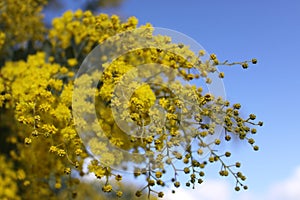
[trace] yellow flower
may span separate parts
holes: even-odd
[[[77,59],[75,58],[71,58],[67,60],[68,65],[71,67],[73,67],[77,65],[78,63]]]
[[[111,192],[112,190],[112,186],[108,184],[104,186],[103,185],[102,190],[104,192]]]
[[[50,153],[54,153],[58,151],[58,148],[55,146],[51,146],[49,150]]]
[[[19,169],[17,172],[17,178],[20,180],[24,180],[26,177],[26,175],[23,169]]]
[[[5,37],[6,37],[5,33],[0,31],[0,51],[5,42]]]
[[[55,186],[56,189],[60,189],[62,187],[61,182],[57,182],[56,181]]]
[[[61,149],[58,149],[57,154],[59,157],[64,157],[66,154],[65,150]]]
[[[32,143],[32,140],[31,139],[26,137],[24,141],[25,144],[28,145]]]
[[[45,124],[42,126],[42,130],[46,132],[47,133],[51,134],[55,134],[57,131],[58,130],[54,125],[50,124]]]

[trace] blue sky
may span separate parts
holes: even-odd
[[[294,0],[276,0],[272,1],[254,0],[250,1],[236,0],[229,0],[225,1],[219,0],[212,1],[192,0],[181,1],[177,0],[153,0],[149,1],[131,0],[125,0],[120,7],[116,9],[104,10],[104,12],[121,15],[125,18],[131,16],[137,16],[141,25],[149,21],[154,26],[172,29],[183,33],[193,38],[205,48],[208,52],[217,54],[219,60],[241,61],[250,59],[254,57],[258,59],[258,64],[244,70],[240,67],[223,67],[218,69],[225,72],[224,82],[228,99],[233,102],[238,102],[242,104],[244,114],[255,113],[260,121],[264,121],[264,126],[260,128],[258,134],[255,138],[260,148],[260,152],[253,152],[248,145],[231,146],[232,152],[237,155],[233,158],[240,160],[243,165],[243,172],[249,177],[247,183],[250,187],[249,191],[239,195],[229,191],[230,195],[229,199],[248,199],[245,197],[250,195],[249,199],[264,199],[273,192],[279,190],[276,185],[284,186],[294,182],[300,182],[300,178],[296,180],[292,179],[296,175],[300,162],[298,158],[300,136],[299,119],[299,108],[298,104],[300,97],[299,89],[300,83],[300,1]],[[234,185],[233,179],[224,180],[216,175],[209,174],[207,178],[216,185],[215,181],[220,181],[220,190],[228,192]],[[278,199],[289,199],[289,197],[278,195]],[[300,191],[300,186],[293,184],[296,190]],[[299,192],[296,198],[291,197],[290,200],[300,198]],[[284,191],[281,193],[291,193],[291,191]],[[208,199],[215,199],[211,195]]]

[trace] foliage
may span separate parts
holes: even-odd
[[[1,139],[1,163],[5,163],[0,169],[0,199],[57,199],[59,195],[78,198],[85,190],[92,194],[100,195],[98,191],[88,188],[86,183],[80,183],[80,178],[92,172],[98,180],[104,193],[111,193],[120,198],[127,191],[121,189],[129,183],[122,182],[122,173],[113,168],[127,163],[127,167],[134,166],[133,175],[137,177],[144,177],[145,187],[134,191],[137,198],[147,191],[149,195],[164,196],[162,189],[170,179],[175,188],[185,185],[194,187],[196,183],[202,184],[207,164],[217,162],[221,164],[220,176],[232,175],[236,180],[235,190],[248,187],[242,182],[247,178],[240,172],[235,169],[240,167],[240,163],[226,164],[224,160],[232,154],[228,151],[223,153],[216,151],[219,144],[234,137],[248,141],[254,150],[259,150],[250,135],[256,133],[255,125],[261,126],[262,122],[254,122],[256,117],[253,113],[243,119],[239,112],[240,104],[231,104],[223,99],[204,92],[201,87],[194,85],[184,85],[174,79],[178,77],[187,81],[204,79],[207,84],[211,83],[209,73],[219,73],[219,78],[224,78],[224,73],[215,71],[218,65],[240,65],[244,68],[248,68],[248,63],[256,64],[256,60],[235,63],[219,62],[215,54],[208,55],[202,50],[197,56],[187,47],[180,44],[173,44],[170,38],[162,36],[153,36],[151,24],[144,25],[140,35],[150,38],[152,43],[161,45],[170,51],[153,48],[138,49],[125,54],[110,62],[108,57],[104,55],[100,58],[104,72],[102,77],[96,72],[75,76],[84,58],[99,44],[122,32],[136,30],[138,22],[134,16],[125,21],[121,21],[118,16],[102,14],[95,16],[89,11],[66,11],[62,17],[53,19],[52,28],[47,30],[42,23],[41,10],[46,1],[28,0],[24,1],[6,0],[0,4],[0,19],[2,23],[0,29],[1,70],[0,75]],[[160,72],[157,67],[150,67],[154,62],[164,65],[163,77],[153,75],[151,83],[140,84],[141,79]],[[214,134],[220,125],[224,130],[220,138],[207,143],[207,138]],[[119,128],[114,111],[120,115],[118,119],[129,124],[126,130]],[[86,148],[86,141],[76,133],[95,133],[87,140],[89,149]],[[96,78],[97,91],[85,86]],[[178,180],[179,174],[187,177],[187,182],[182,184]],[[146,71],[141,71],[136,67],[145,64],[150,64]],[[201,156],[206,148],[210,152],[207,161]],[[83,169],[86,158],[93,158],[88,164],[88,170]],[[191,59],[186,60],[172,52],[180,52]],[[167,166],[171,166],[172,177],[167,176]],[[120,98],[122,90],[132,95]],[[178,146],[184,146],[184,153],[175,150]],[[128,152],[133,153],[144,156],[128,157]],[[160,105],[163,111],[153,109],[153,105]],[[161,123],[161,112],[166,116],[165,122]],[[169,80],[169,88],[165,88],[162,83]],[[75,122],[74,115],[85,116]],[[206,62],[200,62],[204,56],[210,56]],[[96,119],[88,117],[96,110]],[[95,97],[95,101],[90,102],[91,97]],[[191,106],[188,102],[198,102]],[[192,140],[198,145],[192,146]],[[176,97],[179,92],[182,98]],[[118,92],[113,91],[118,86]],[[79,101],[74,105],[74,99]],[[75,108],[78,112],[74,114]]]

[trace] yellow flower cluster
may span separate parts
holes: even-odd
[[[130,103],[132,108],[132,112],[138,111],[139,112],[144,113],[148,111],[154,104],[156,99],[156,97],[149,85],[150,84],[143,84],[143,85],[139,87],[135,90]]]
[[[56,62],[58,51],[51,56],[47,53],[42,52],[29,56],[26,61],[6,62],[1,69],[0,78],[0,105],[2,108],[14,110],[15,119],[25,126],[18,126],[18,131],[14,133],[16,137],[21,139],[22,143],[18,144],[18,148],[23,149],[25,144],[30,147],[23,150],[21,154],[17,151],[11,150],[11,156],[18,162],[24,163],[31,162],[39,168],[45,165],[53,166],[52,168],[46,167],[45,170],[40,170],[33,176],[28,175],[31,170],[29,166],[24,166],[24,176],[28,177],[27,184],[33,187],[36,178],[44,178],[49,176],[49,174],[56,171],[57,174],[62,174],[66,166],[73,165],[76,169],[81,169],[83,160],[87,155],[82,143],[75,130],[71,114],[73,82],[74,69],[70,68],[78,65],[78,59],[70,57],[64,63],[66,67]],[[68,12],[61,18],[55,19],[53,22],[54,27],[49,31],[49,37],[54,49],[65,48],[72,43],[66,43],[67,38],[71,42],[73,37],[78,44],[87,47],[84,52],[88,53],[98,42],[115,33],[135,28],[137,21],[135,18],[131,18],[126,22],[121,22],[117,16],[108,17],[108,15],[102,14],[96,17],[89,12],[83,12],[79,10],[74,13]],[[130,148],[130,142],[128,136],[122,132],[114,122],[111,113],[107,107],[100,103],[97,108],[105,121],[100,120],[94,122],[110,128],[105,132],[106,136],[110,135],[110,142],[116,146]],[[101,150],[106,149],[101,158],[104,163],[111,164],[118,164],[113,161],[121,162],[115,157],[122,158],[117,152],[111,152],[105,146],[101,148],[101,142],[97,141],[91,141],[91,146]],[[36,158],[36,151],[42,157],[49,160],[49,162],[39,162]],[[51,187],[45,187],[40,194],[48,195],[51,190]],[[85,111],[93,111],[93,105],[83,106]],[[61,184],[61,180],[57,179],[54,188],[59,189]],[[59,27],[63,24],[69,27],[67,29]],[[78,23],[80,27],[72,26]],[[11,141],[16,142],[15,136]],[[58,157],[52,158],[53,153]],[[92,91],[86,91],[88,95]],[[124,74],[127,71],[119,72]]]
[[[6,30],[5,31],[7,47],[12,46],[16,44],[30,40],[36,41],[37,40],[44,40],[45,28],[42,19],[42,15],[40,12],[42,11],[43,5],[47,3],[47,0],[6,0],[0,2],[0,16],[1,26],[0,31]],[[1,36],[0,38],[0,48],[1,46]],[[26,19],[23,17],[26,16]]]
[[[84,152],[79,159],[77,156],[79,151],[84,151],[81,141],[76,133],[73,123],[70,109],[72,93],[72,81],[68,80],[62,81],[61,77],[70,78],[66,74],[61,72],[62,66],[55,63],[51,64],[47,60],[45,53],[40,52],[28,57],[27,61],[6,62],[1,71],[1,96],[5,105],[6,109],[14,109],[15,119],[25,125],[18,128],[17,137],[23,138],[24,143],[18,144],[18,148],[24,148],[24,144],[30,147],[18,153],[17,151],[11,151],[12,156],[16,154],[17,162],[27,163],[31,162],[30,166],[24,165],[24,173],[30,183],[35,183],[37,178],[41,178],[48,177],[54,170],[59,174],[63,174],[62,169],[67,165],[80,166],[75,163],[82,163],[81,159],[87,157]],[[32,164],[38,168],[42,168],[45,170],[37,169],[34,176],[29,176]],[[45,196],[50,193],[52,188],[44,187]],[[36,157],[37,152],[41,158],[49,160],[41,162]],[[48,152],[56,154],[60,159],[55,159]],[[59,187],[59,182],[55,185]],[[48,166],[52,166],[51,170]],[[49,165],[44,167],[43,165]]]
[[[5,156],[1,155],[0,156],[0,164],[1,162],[0,169],[0,199],[6,200],[13,199],[17,200],[21,199],[18,195],[18,191],[17,180],[18,178],[13,168],[13,163],[5,158]]]
[[[231,108],[229,102],[209,94],[203,94],[202,88],[194,85],[185,85],[179,80],[189,81],[202,78],[209,84],[212,80],[207,75],[216,72],[216,66],[220,64],[215,54],[211,54],[209,60],[201,60],[206,54],[203,50],[197,55],[184,45],[171,43],[171,38],[164,36],[153,36],[153,29],[149,23],[137,31],[137,36],[149,39],[147,48],[129,50],[131,46],[140,46],[142,42],[133,37],[122,43],[117,39],[113,41],[118,47],[115,53],[128,52],[109,62],[111,55],[105,51],[100,59],[103,72],[100,76],[98,72],[79,74],[74,82],[74,75],[84,57],[100,42],[109,41],[112,36],[122,32],[136,29],[137,19],[132,17],[123,23],[116,15],[110,16],[103,14],[96,16],[89,11],[78,10],[74,12],[68,10],[62,17],[54,19],[48,35],[50,49],[27,56],[26,60],[8,61],[0,69],[0,109],[5,113],[13,113],[14,118],[10,122],[19,124],[11,128],[12,134],[8,140],[17,148],[10,150],[10,155],[20,168],[15,174],[6,169],[9,182],[0,185],[0,195],[10,198],[17,193],[18,187],[10,181],[16,179],[23,182],[24,197],[34,199],[47,198],[56,191],[63,190],[63,185],[79,185],[78,180],[70,174],[74,169],[82,176],[88,173],[94,173],[97,178],[105,178],[106,181],[102,188],[103,193],[115,191],[118,197],[122,197],[122,191],[116,191],[110,181],[111,177],[115,177],[115,181],[121,182],[122,176],[114,174],[113,166],[128,163],[128,167],[135,164],[144,165],[142,169],[135,167],[134,176],[146,175],[146,189],[156,192],[158,197],[163,197],[164,193],[155,191],[153,187],[165,185],[165,168],[169,165],[173,165],[175,187],[181,186],[176,177],[181,170],[190,176],[186,186],[202,183],[203,172],[206,162],[199,162],[205,149],[210,152],[209,162],[220,162],[222,166],[221,175],[228,175],[228,168],[237,181],[237,187],[242,186],[246,176],[232,172],[232,168],[240,165],[226,165],[222,159],[231,155],[229,151],[222,155],[216,154],[213,145],[220,145],[222,140],[209,141],[209,137],[215,134],[218,126],[222,126],[225,131],[224,140],[229,141],[232,134],[243,140],[247,140],[254,150],[258,150],[254,140],[248,136],[257,132],[249,125],[262,125],[262,122],[254,123],[256,117],[252,114],[246,119],[241,118],[239,114],[240,104],[234,104]],[[5,32],[0,32],[0,46],[4,44],[14,45],[11,37],[17,38],[14,42],[43,39],[44,30],[39,12],[44,1],[26,0],[27,4],[14,0],[8,0],[8,4],[0,3],[0,17],[5,23]],[[28,21],[21,26],[27,33],[20,37],[24,33],[14,26],[21,23],[16,8],[28,15]],[[88,172],[83,171],[83,161],[92,156],[100,161],[93,160],[89,165]],[[178,169],[174,166],[177,159],[186,164],[190,163],[189,167]],[[180,145],[186,148],[184,154],[175,149]],[[11,16],[16,16],[16,24],[12,25]],[[197,149],[192,149],[190,145],[193,140]],[[136,196],[142,196],[142,190],[136,192]],[[32,191],[38,189],[39,193],[32,194]],[[220,78],[224,77],[224,73],[219,73]],[[4,189],[10,184],[11,190]],[[245,66],[246,62],[236,63]],[[84,136],[80,138],[76,131]],[[25,189],[32,186],[32,190]],[[87,147],[82,146],[84,141]],[[98,86],[91,88],[93,84]],[[69,176],[68,180],[63,176]]]
[[[80,50],[86,53],[90,52],[97,42],[100,42],[117,33],[135,28],[137,24],[137,19],[133,17],[129,18],[127,22],[121,22],[118,16],[114,15],[110,17],[105,14],[101,14],[98,16],[93,15],[91,11],[86,11],[78,10],[74,12],[70,11],[65,12],[61,18],[55,18],[52,23],[53,27],[49,32],[49,37],[51,42],[54,47],[58,47],[64,49],[71,47],[76,49],[75,56],[78,56]],[[71,67],[74,61],[68,61],[71,63]]]

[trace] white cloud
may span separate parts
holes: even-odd
[[[258,196],[248,191],[243,191],[235,196],[238,196],[234,199],[241,200],[264,200],[266,199],[262,199]]]
[[[183,188],[176,189],[176,193],[175,194],[167,193],[164,199],[167,200],[200,200],[198,199],[205,200],[231,200],[231,190],[229,189],[232,189],[229,184],[225,181],[221,180],[206,180],[200,185],[196,185],[198,186],[194,189],[188,188],[181,187]]]
[[[300,165],[291,176],[285,180],[277,183],[272,186],[271,187],[267,194],[266,199],[271,200],[299,200],[300,198]]]
[[[295,170],[290,177],[288,177],[284,180],[274,183],[263,193],[259,194],[254,191],[242,191],[238,193],[235,192],[230,183],[225,180],[206,180],[202,185],[198,185],[197,189],[186,188],[182,187],[182,188],[177,189],[175,194],[167,193],[164,199],[167,200],[199,200],[197,199],[206,200],[230,200],[234,199],[241,200],[300,200],[300,166]]]

